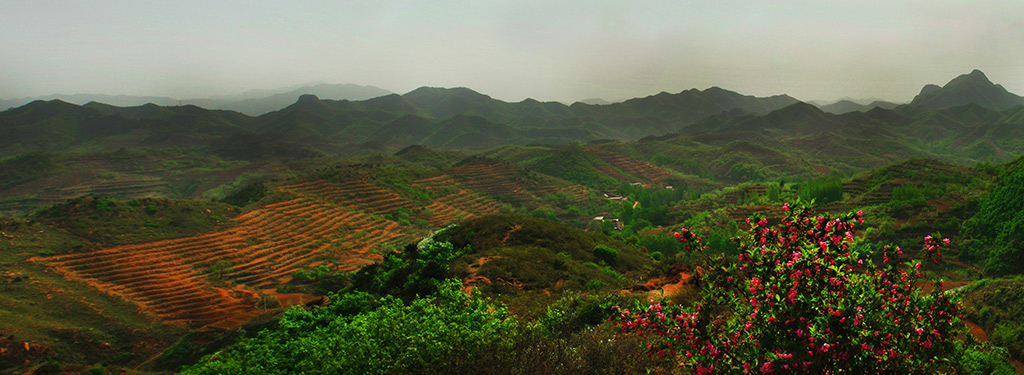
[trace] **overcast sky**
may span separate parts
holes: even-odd
[[[716,86],[759,97],[786,93],[803,100],[876,97],[901,102],[909,101],[925,83],[942,84],[977,67],[1011,91],[1024,95],[1024,0],[876,0],[826,1],[781,0],[633,1],[359,1],[100,1],[0,0],[0,98],[81,93],[148,95],[193,98],[288,86],[315,81],[372,85],[403,94],[420,86],[467,87],[509,102],[525,99],[572,101],[592,97],[617,99]]]

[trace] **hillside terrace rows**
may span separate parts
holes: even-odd
[[[20,187],[9,191],[9,196],[13,197],[24,196],[20,199],[15,198],[0,202],[0,213],[6,213],[18,216],[45,207],[61,203],[67,200],[89,195],[104,196],[125,199],[129,199],[165,195],[169,192],[168,183],[162,180],[154,178],[141,178],[137,180],[123,180],[103,182],[94,182],[78,184],[73,184],[59,188],[37,191],[28,187],[24,188]]]
[[[412,186],[429,192],[436,199],[429,205],[425,206],[428,213],[426,218],[431,225],[442,226],[454,222],[497,212],[501,209],[501,204],[488,197],[473,191],[461,188],[458,181],[447,175],[440,175],[412,182]],[[337,204],[381,214],[387,213],[399,208],[415,208],[416,204],[393,192],[361,180],[353,180],[341,185],[321,180],[316,180],[283,186],[281,190],[313,198],[322,198]]]
[[[633,159],[626,156],[598,148],[589,148],[585,150],[621,172],[655,183],[659,182],[666,178],[672,177],[672,175],[664,170],[651,164]]]
[[[289,281],[293,272],[333,260],[337,270],[351,271],[380,260],[380,249],[397,247],[424,234],[377,215],[399,208],[416,208],[415,203],[391,191],[364,180],[352,180],[342,183],[315,180],[279,186],[279,191],[295,194],[295,198],[269,204],[233,218],[235,225],[229,229],[195,236],[113,247],[91,252],[35,258],[52,266],[70,279],[81,280],[103,291],[138,303],[142,309],[164,320],[209,325],[228,328],[244,323],[259,313],[258,305],[266,289]],[[524,182],[515,180],[514,169],[471,165],[457,168],[464,176],[440,175],[411,182],[412,186],[426,191],[436,199],[421,212],[433,227],[502,211],[503,205],[486,194],[527,194]],[[570,187],[569,192],[579,193]]]
[[[450,173],[470,187],[480,192],[513,201],[525,201],[536,200],[539,198],[527,189],[527,184],[518,177],[517,172],[513,167],[503,164],[493,164],[487,165],[478,164],[474,165],[466,165],[455,167]]]
[[[51,193],[55,197],[75,198],[86,195],[115,196],[144,196],[168,190],[168,183],[158,178],[144,177],[138,179],[113,181],[62,187]]]
[[[451,176],[446,174],[435,176],[414,181],[411,185],[419,189],[427,191],[434,198],[434,202],[425,207],[428,213],[427,221],[433,226],[444,226],[456,222],[480,216],[499,212],[502,207],[500,203],[489,197],[462,187],[460,182]]]
[[[442,226],[475,217],[496,213],[500,211],[502,207],[501,204],[488,197],[461,188],[457,193],[447,195],[437,199],[433,203],[427,207],[433,214],[429,219],[430,224],[434,226]]]
[[[391,191],[380,187],[364,180],[350,180],[340,184],[333,183],[322,180],[316,180],[294,184],[281,186],[280,190],[313,197],[321,197],[339,205],[381,214],[400,208],[412,208],[416,205],[407,199]]]
[[[268,205],[235,218],[237,225],[226,230],[190,237],[114,247],[91,252],[62,255],[38,259],[51,265],[70,279],[82,280],[108,293],[122,296],[140,304],[142,308],[165,320],[225,325],[224,321],[241,324],[258,313],[259,290],[287,282],[293,272],[318,262],[317,256],[335,257],[345,262],[338,269],[352,270],[380,259],[379,255],[369,252],[377,246],[393,245],[412,239],[413,235],[400,232],[397,224],[375,216],[342,208],[328,202],[302,198],[297,198]],[[231,266],[214,274],[211,265],[221,261],[228,261]]]
[[[421,179],[414,181],[411,185],[418,188],[431,191],[432,194],[446,188],[452,187],[459,183],[453,177],[447,174],[443,174],[435,176]]]

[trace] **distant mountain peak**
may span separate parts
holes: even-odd
[[[941,90],[943,88],[942,87],[935,84],[925,84],[927,85],[923,86],[919,94],[920,95],[924,95]]]
[[[311,94],[304,94],[299,96],[297,103],[312,103],[319,102],[320,100],[318,96]]]
[[[464,87],[453,87],[451,88],[422,86],[401,96],[415,101],[419,99],[433,100],[445,97],[452,97],[471,98],[477,100],[491,99],[491,97],[468,88]]]
[[[1003,87],[993,83],[981,70],[975,69],[969,73],[961,75],[953,79],[941,88],[932,84],[926,85],[910,104],[931,109],[939,109],[953,107],[973,103],[994,110],[1003,110],[1018,105],[1024,104],[1024,98],[1009,92]]]
[[[820,115],[826,113],[816,106],[805,102],[799,101],[795,103],[774,111],[772,112],[781,115]]]
[[[24,108],[31,109],[51,110],[55,111],[60,110],[76,110],[83,109],[84,107],[58,99],[54,99],[50,100],[35,100],[25,105]]]
[[[975,68],[971,73],[961,75],[955,78],[945,85],[944,87],[948,87],[957,85],[970,84],[987,85],[985,86],[994,85],[983,72]]]

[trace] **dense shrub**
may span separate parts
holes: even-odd
[[[594,249],[594,256],[607,264],[614,264],[618,254],[617,251],[605,245],[597,245]]]
[[[668,259],[683,251],[683,245],[671,236],[664,234],[657,234],[653,235],[641,235],[637,236],[637,244],[642,248],[646,249],[651,256],[656,253],[660,254],[659,256],[665,259]]]
[[[964,288],[963,296],[965,303],[969,306],[965,312],[966,317],[981,326],[988,334],[989,339],[996,345],[1005,346],[1011,355],[1019,360],[1024,359],[1024,276],[1019,275],[1011,278],[979,280]]]
[[[1011,168],[999,176],[997,185],[986,199],[981,203],[977,214],[964,224],[965,234],[970,240],[963,254],[967,258],[981,261],[984,265],[986,274],[996,275],[1024,273],[1024,167]]]
[[[334,296],[334,301],[328,308],[316,310],[292,309],[281,320],[276,329],[265,330],[256,337],[242,340],[232,347],[208,357],[182,373],[187,374],[344,374],[457,373],[461,370],[480,369],[479,357],[500,362],[500,356],[510,353],[518,322],[509,316],[503,307],[490,304],[479,297],[463,294],[459,281],[447,281],[440,288],[436,297],[416,299],[407,304],[396,298],[386,297],[376,300],[363,293],[345,297]],[[502,373],[501,369],[495,368],[490,373]]]
[[[804,183],[798,189],[800,198],[804,201],[810,202],[812,199],[818,205],[823,205],[842,200],[843,196],[842,189],[842,179],[837,176],[828,176]]]

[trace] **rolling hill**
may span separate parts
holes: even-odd
[[[254,332],[277,320],[285,307],[321,303],[323,295],[347,285],[394,279],[398,289],[416,292],[430,282],[398,272],[417,264],[412,244],[442,228],[459,224],[438,237],[468,250],[447,267],[473,287],[500,294],[526,314],[543,315],[558,293],[656,293],[661,285],[642,278],[680,281],[695,259],[664,233],[685,224],[708,230],[708,242],[729,254],[729,237],[746,226],[744,219],[757,212],[779,218],[782,202],[814,199],[825,212],[864,210],[868,240],[891,241],[910,249],[934,231],[964,240],[963,224],[977,214],[994,187],[1012,193],[1014,183],[1002,177],[1021,163],[996,165],[1024,152],[1024,105],[992,107],[1010,96],[984,94],[995,87],[979,72],[959,77],[942,88],[928,88],[916,103],[835,114],[787,96],[756,98],[717,88],[666,93],[601,105],[501,101],[466,88],[424,88],[362,100],[333,100],[305,94],[284,108],[258,116],[194,106],[77,104],[41,100],[0,113],[0,213],[18,218],[0,217],[0,287],[0,355],[21,349],[16,357],[0,357],[1,370],[81,372],[98,363],[114,368],[174,371],[178,366],[216,349],[218,340]],[[980,277],[986,270],[953,259],[926,270],[962,284]],[[973,244],[952,247],[955,254]]]

